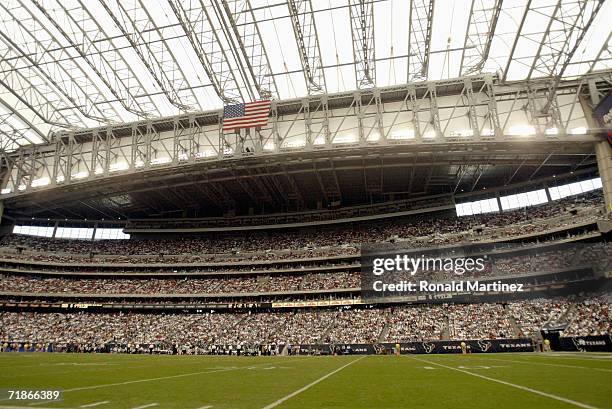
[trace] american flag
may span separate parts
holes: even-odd
[[[271,100],[261,100],[258,101],[242,104],[229,105],[224,107],[223,120],[223,132],[229,132],[244,128],[248,128],[261,127],[267,125],[271,104]]]

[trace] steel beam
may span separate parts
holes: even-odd
[[[188,111],[196,109],[202,109],[199,102],[186,78],[185,74],[167,41],[162,35],[150,13],[141,0],[99,0],[103,7],[130,45],[170,103],[182,111]]]
[[[374,4],[365,0],[349,0],[349,12],[350,18],[353,50],[355,66],[355,77],[358,89],[368,88],[376,87],[376,64],[374,34]]]
[[[202,0],[190,0],[186,1],[168,0],[168,1],[202,66],[209,78],[217,95],[226,103],[233,103],[244,101],[243,89],[238,82],[230,60],[219,35],[221,31],[221,25],[219,21],[215,20]]]
[[[108,103],[103,93],[81,67],[72,60],[67,60],[59,65],[55,57],[47,53],[48,48],[61,49],[60,53],[62,58],[68,55],[67,51],[61,48],[61,44],[48,28],[19,1],[10,0],[0,3],[3,16],[1,22],[0,37],[5,46],[13,50],[12,61],[5,60],[2,69],[2,77],[12,75],[11,70],[6,68],[22,69],[23,76],[27,76],[29,85],[35,88],[41,80],[49,84],[59,95],[60,99],[82,116],[104,124],[110,122],[122,120],[115,107]]]
[[[494,37],[498,19],[502,8],[503,0],[472,0],[465,39],[461,58],[460,71],[460,75],[469,75],[481,72],[488,58],[492,42]]]
[[[221,0],[222,7],[226,17],[229,21],[229,26],[237,41],[238,48],[241,52],[241,56],[256,90],[258,98],[266,99],[277,98],[278,93],[269,60],[254,13],[249,0]],[[212,4],[219,7],[216,1]]]
[[[142,121],[131,124],[58,134],[52,143],[30,148],[23,148],[12,154],[13,168],[3,187],[11,192],[1,197],[12,197],[46,189],[100,181],[149,171],[170,172],[203,163],[220,163],[285,154],[289,157],[307,152],[315,153],[333,150],[349,154],[354,151],[390,145],[405,146],[435,145],[453,143],[477,143],[481,141],[513,142],[531,140],[540,141],[595,138],[594,134],[571,136],[566,128],[586,126],[585,114],[580,103],[587,88],[581,86],[583,79],[560,84],[548,114],[544,116],[539,108],[545,104],[551,91],[549,81],[534,81],[507,86],[490,77],[475,76],[449,81],[440,81],[310,97],[306,100],[274,101],[275,113],[266,127],[240,141],[224,138],[219,127],[219,111],[189,114],[168,119]],[[323,188],[328,195],[337,190],[332,168],[329,173],[323,173]],[[536,130],[534,135],[511,135],[514,123],[528,124]],[[240,146],[254,146],[275,140],[274,149],[255,149],[251,152],[242,152]],[[605,85],[612,77],[611,72],[594,74],[589,80]],[[556,134],[546,133],[552,127],[556,128]]]
[[[408,59],[407,82],[422,80],[427,78],[431,45],[431,41],[434,5],[434,0],[410,0],[410,11],[408,19],[409,30],[408,47]]]
[[[160,116],[161,112],[151,97],[147,95],[147,91],[141,80],[119,50],[114,39],[109,38],[106,30],[95,17],[91,9],[85,6],[81,0],[67,8],[64,3],[57,0],[32,0],[40,11],[63,36],[69,44],[81,57],[81,61],[87,64],[104,84],[124,109],[140,117]],[[72,59],[63,47],[48,51],[59,64]],[[95,27],[97,31],[84,28]]]
[[[287,0],[287,4],[301,60],[308,93],[309,94],[321,93],[326,92],[325,78],[318,37],[311,0]]]

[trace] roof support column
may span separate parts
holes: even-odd
[[[323,117],[323,130],[325,138],[325,148],[332,148],[332,138],[329,123],[329,119],[330,115],[327,96],[323,96],[321,99],[321,108],[324,114]]]
[[[304,118],[305,134],[306,132],[305,141],[305,150],[313,150],[314,141],[312,129],[312,119],[310,115],[310,102],[306,97],[302,102],[302,106]]]
[[[277,102],[274,100],[272,100],[271,107],[271,114],[270,112],[271,117],[272,131],[273,151],[276,153],[279,153],[282,142],[282,139],[279,132],[278,123],[278,117]]]
[[[595,148],[596,158],[604,196],[605,212],[612,215],[612,146],[608,140],[604,140],[596,143]],[[593,111],[593,106],[599,102],[599,95],[596,86],[589,86],[591,103],[587,103],[586,99],[581,99],[581,105],[584,112],[587,123],[590,128],[597,128],[599,125],[595,118]]]
[[[599,173],[602,181],[602,185],[604,196],[605,207],[606,213],[611,214],[612,212],[612,147],[608,141],[601,141],[596,144],[595,149]]]
[[[465,91],[468,103],[468,118],[470,126],[472,133],[472,140],[476,140],[476,141],[480,139],[480,131],[477,114],[476,107],[476,102],[472,86],[472,82],[469,78],[464,81],[465,85]]]
[[[354,92],[354,99],[355,111],[358,124],[358,141],[361,146],[366,146],[366,136],[364,128],[364,115],[362,107],[361,94],[358,92]]]
[[[549,184],[550,183],[546,182],[544,184],[544,191],[545,191],[548,202],[552,202],[553,200],[550,194],[549,188]]]

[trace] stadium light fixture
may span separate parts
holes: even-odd
[[[305,146],[306,145],[306,141],[302,139],[296,139],[294,140],[288,141],[283,144],[283,148],[301,148]]]
[[[121,171],[129,169],[129,165],[125,162],[118,162],[110,165],[110,169],[108,169],[112,172]]]
[[[140,160],[136,160],[135,163],[135,167],[138,168],[139,168],[144,166],[144,161]]]
[[[536,131],[535,132],[535,127],[530,125],[517,125],[509,128],[509,134],[515,136],[531,136],[535,135]]]
[[[587,134],[587,130],[588,131],[586,127],[581,126],[581,127],[572,128],[570,131],[571,134],[576,135],[582,135]]]
[[[375,142],[380,140],[381,136],[379,132],[377,131],[373,131],[375,132],[371,132],[367,139],[369,141]]]
[[[273,151],[275,149],[275,145],[274,142],[270,141],[263,146],[263,150],[266,151]]]
[[[353,143],[355,143],[357,140],[356,136],[352,134],[347,134],[343,135],[340,135],[335,137],[333,141],[334,144]]]
[[[89,172],[87,171],[82,171],[71,175],[71,178],[76,179],[80,179],[85,178],[89,176]]]
[[[391,133],[391,139],[397,140],[401,140],[414,139],[414,130],[412,129],[405,129],[401,130],[395,131]]]
[[[10,188],[4,188],[0,190],[0,194],[4,195],[6,194],[10,194],[12,191],[12,189]]]
[[[216,152],[214,150],[210,149],[208,150],[202,151],[195,154],[196,158],[201,158],[212,157],[216,156]]]
[[[314,143],[314,145],[323,145],[325,144],[325,140],[323,136],[318,136],[320,137],[315,138]]]
[[[436,132],[435,130],[431,130],[426,132],[423,134],[423,139],[435,139],[436,137]]]
[[[171,162],[171,158],[169,157],[161,157],[159,158],[153,158],[150,163],[153,165],[158,165],[167,163]]]
[[[554,127],[550,128],[548,128],[545,130],[545,134],[548,135],[558,135],[559,132],[558,128]]]
[[[471,129],[462,129],[464,130],[452,131],[450,132],[450,136],[453,137],[469,137],[473,136],[473,130]]]
[[[26,190],[26,186],[25,184],[22,184],[18,185],[17,189],[20,191],[22,191]]]
[[[50,181],[49,177],[42,177],[44,178],[35,179],[32,181],[31,186],[34,187],[40,187],[48,185],[50,182]]]

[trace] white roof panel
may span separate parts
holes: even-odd
[[[223,107],[224,96],[246,101],[262,98],[302,98],[310,92],[333,92],[348,91],[372,84],[362,80],[358,55],[374,56],[376,86],[403,84],[409,79],[436,80],[456,77],[465,73],[498,72],[503,82],[560,74],[568,78],[612,67],[610,16],[612,12],[612,0],[531,0],[500,1],[496,0],[459,0],[451,2],[424,0],[291,0],[283,3],[266,0],[226,0],[222,2],[203,2],[199,0],[100,0],[96,3],[73,0],[3,0],[0,5],[0,79],[0,149],[11,150],[27,144],[44,142],[50,132],[66,129],[85,128]],[[408,73],[410,67],[423,67],[424,73]],[[357,31],[352,33],[351,11]],[[409,42],[412,37],[413,54],[409,56]]]

